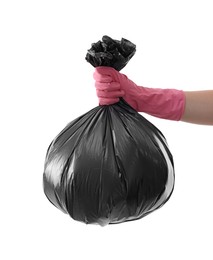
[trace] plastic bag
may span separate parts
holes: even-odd
[[[48,149],[45,162],[43,181],[44,191],[49,201],[65,213],[69,214],[74,219],[89,224],[98,224],[102,226],[117,223],[139,219],[159,208],[170,198],[174,187],[174,166],[172,156],[169,150],[164,136],[158,129],[121,99],[118,103],[108,106],[98,106],[68,124],[57,137],[53,140]],[[88,52],[86,58],[93,66],[111,66],[117,69],[123,68],[135,52],[135,45],[123,38],[120,42],[104,36],[102,41],[92,45],[92,47]]]

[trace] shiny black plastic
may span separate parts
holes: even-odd
[[[136,45],[126,39],[122,38],[121,41],[115,40],[106,35],[102,37],[102,41],[98,41],[97,43],[93,43],[91,47],[88,51],[86,56],[86,60],[92,65],[95,67],[102,66],[109,66],[119,71],[124,67],[133,56],[135,54],[136,50]]]
[[[118,103],[108,106],[98,106],[68,124],[57,137],[53,140],[48,149],[45,162],[43,179],[44,191],[48,199],[57,207],[65,213],[67,213],[74,219],[89,224],[99,224],[103,226],[109,224],[119,223],[127,221],[139,219],[159,208],[168,200],[172,193],[174,186],[174,168],[172,156],[169,150],[164,136],[158,129],[121,99]]]

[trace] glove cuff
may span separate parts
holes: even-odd
[[[184,91],[180,90],[172,89],[160,89],[146,88],[142,87],[140,93],[139,102],[137,102],[138,108],[138,112],[144,112],[153,116],[161,118],[166,119],[177,121],[180,121],[184,112],[185,108],[185,95]]]

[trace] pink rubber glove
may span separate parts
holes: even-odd
[[[120,73],[113,68],[104,66],[102,67],[97,67],[94,73],[95,85],[100,105],[109,105],[118,102],[120,97],[121,97],[132,107],[139,112],[144,112],[153,116],[166,119],[179,121],[183,114],[185,106],[185,97],[184,92],[180,90],[170,89],[160,89],[140,87],[135,84],[135,83],[128,79],[126,75]]]

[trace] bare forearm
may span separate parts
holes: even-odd
[[[198,124],[213,125],[213,90],[184,92],[185,91],[174,89],[170,89],[150,88],[142,86],[139,86],[129,79],[128,79],[126,75],[120,73],[113,68],[101,66],[103,67],[97,67],[93,77],[96,81],[96,88],[99,99],[99,104],[104,105],[110,105],[118,102],[121,96],[124,100],[137,111],[146,113],[159,118],[179,121],[180,120],[186,122]]]
[[[185,110],[183,115],[181,119],[181,121],[198,124],[211,125],[213,125],[213,90],[208,90],[204,91],[189,91],[184,92],[185,94],[186,101],[185,106]]]

